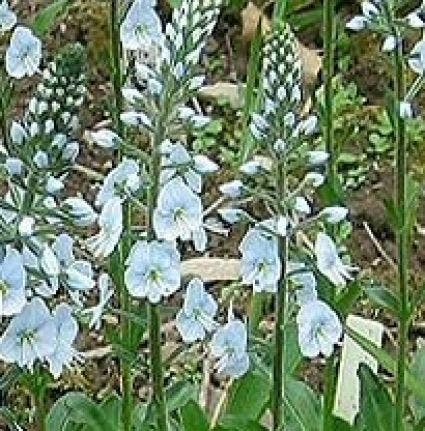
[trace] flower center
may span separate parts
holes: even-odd
[[[19,337],[20,339],[21,345],[26,344],[32,344],[35,338],[35,331],[33,330],[25,330],[21,332]]]

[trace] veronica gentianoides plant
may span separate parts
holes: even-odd
[[[353,268],[343,263],[333,240],[320,230],[327,223],[335,224],[345,219],[348,210],[341,207],[328,207],[314,215],[311,200],[314,190],[324,183],[323,170],[329,155],[323,150],[310,149],[310,137],[315,131],[317,121],[315,116],[302,115],[302,68],[296,40],[288,25],[279,26],[266,40],[263,49],[263,109],[253,116],[251,131],[258,141],[260,149],[258,154],[240,168],[244,181],[238,179],[221,186],[221,193],[234,204],[220,210],[221,217],[229,223],[246,222],[251,226],[239,247],[242,257],[242,283],[252,285],[254,294],[272,293],[275,299],[275,317],[271,403],[274,430],[284,429],[285,366],[284,361],[286,344],[285,329],[291,320],[297,321],[299,344],[303,355],[312,358],[322,354],[329,357],[341,336],[342,326],[336,312],[318,296],[315,273],[320,273],[336,286],[344,286]],[[240,205],[248,203],[260,203],[265,212],[256,218]],[[255,180],[262,177],[266,179],[265,185]],[[316,235],[315,245],[310,240],[309,235]]]

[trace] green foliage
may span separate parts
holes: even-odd
[[[110,405],[106,404],[103,408],[88,398],[85,394],[78,392],[70,392],[65,395],[56,402],[50,411],[47,418],[47,431],[77,431],[79,425],[85,425],[88,427],[87,431],[117,431],[116,417],[116,413],[115,409],[110,410]]]
[[[186,405],[181,408],[181,412],[182,422],[184,427],[184,431],[209,431],[209,426],[208,421],[203,411],[199,405],[195,402],[191,400]]]
[[[55,0],[55,1],[40,11],[35,17],[32,25],[34,32],[40,36],[47,34],[54,26],[59,17],[65,12],[66,8],[69,4],[71,0]]]
[[[365,365],[361,363],[358,373],[361,384],[361,391],[360,412],[357,418],[356,426],[359,431],[367,431],[371,430],[378,431],[390,431],[394,430],[394,408],[389,393],[380,379]]]
[[[321,415],[322,415],[320,402],[314,391],[307,385],[303,382],[292,378],[286,378],[284,400],[287,428],[288,431],[302,431],[306,430],[311,431],[321,431]]]

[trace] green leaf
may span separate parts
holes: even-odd
[[[333,417],[333,430],[342,431],[354,431],[354,429],[352,425],[338,417]]]
[[[119,424],[114,424],[105,414],[101,407],[82,393],[76,392],[70,392],[61,398],[54,404],[47,417],[47,431],[61,431],[68,430],[71,423],[78,424],[87,425],[90,431],[116,431]]]
[[[190,401],[196,399],[198,392],[198,386],[190,382],[186,381],[179,381],[170,387],[169,387],[166,392],[167,407],[169,412],[173,412],[181,408],[186,405]]]
[[[34,31],[38,36],[42,36],[48,33],[52,29],[60,15],[63,14],[70,0],[55,0],[54,2],[41,10],[35,17],[33,22],[32,27]]]
[[[353,306],[361,295],[363,291],[363,288],[360,282],[352,282],[348,288],[341,291],[337,298],[336,304],[336,308],[339,313],[344,316],[348,315],[352,309]]]
[[[398,297],[394,293],[394,292],[389,289],[382,286],[383,287],[374,287],[366,288],[365,291],[370,300],[379,306],[388,309],[395,316],[399,316],[400,305]]]
[[[377,360],[379,364],[389,372],[396,374],[396,360],[384,350],[378,347],[369,340],[347,326],[345,328],[346,333],[367,352]],[[418,399],[425,403],[425,386],[422,379],[420,379],[411,373],[409,368],[406,372],[406,386]]]
[[[361,364],[358,373],[361,385],[360,412],[356,423],[361,430],[367,431],[371,430],[376,431],[390,431],[394,430],[394,418],[393,420],[394,408],[390,396],[386,388],[379,378],[365,364]]]
[[[181,415],[184,428],[185,431],[209,431],[209,425],[204,413],[199,405],[195,401],[191,400],[181,409]]]
[[[285,326],[285,355],[284,359],[285,369],[285,374],[289,375],[293,375],[301,362],[303,358],[299,345],[298,340],[298,329],[296,324],[292,323]]]
[[[410,368],[412,375],[416,377],[420,381],[425,382],[424,378],[425,374],[425,347],[422,347],[415,352],[412,359],[412,363]],[[409,404],[415,418],[418,423],[423,419],[425,419],[425,402],[412,395],[409,399]]]
[[[257,421],[264,411],[269,399],[270,387],[270,383],[269,376],[259,370],[254,369],[247,373],[240,379],[236,381],[230,396],[225,417],[230,416],[243,418],[245,422],[251,420]]]
[[[286,420],[288,424],[288,428],[292,431],[321,431],[321,418],[322,414],[319,399],[311,388],[303,382],[289,377],[286,379],[284,401]]]

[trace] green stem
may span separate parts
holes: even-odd
[[[149,340],[152,378],[153,390],[153,401],[156,411],[157,427],[158,431],[168,431],[168,418],[165,395],[163,384],[163,368],[161,346],[161,326],[160,307],[159,305],[149,304]]]
[[[335,69],[335,0],[324,0],[323,11],[324,47],[324,135],[326,150],[329,154],[328,175],[329,184],[335,187],[338,174],[338,150],[335,143],[334,120],[333,116],[334,108],[334,99],[333,80]]]
[[[124,128],[120,116],[123,110],[122,81],[120,31],[120,0],[111,0],[110,17],[110,46],[111,68],[111,79],[113,87],[114,104],[113,117],[115,127],[118,134],[123,138],[124,132]],[[118,250],[111,258],[111,262],[120,299],[120,307],[124,314],[131,312],[131,302],[129,294],[126,288],[124,278],[125,262],[131,246],[131,243],[127,234],[131,228],[131,206],[127,203],[123,207],[124,217],[124,225],[123,229],[124,235]],[[122,409],[121,413],[123,428],[124,431],[130,431],[132,426],[133,396],[133,381],[131,364],[127,358],[122,358],[120,362],[120,367],[122,379]],[[127,350],[131,350],[132,326],[130,319],[123,319],[120,323],[120,336],[123,347]],[[120,149],[117,155],[118,164],[122,158],[122,152]]]
[[[405,409],[406,396],[405,385],[405,375],[407,359],[408,315],[408,256],[407,203],[406,194],[407,172],[407,154],[406,127],[404,119],[400,117],[399,108],[399,103],[404,99],[405,93],[405,82],[402,43],[399,43],[395,51],[394,58],[395,67],[394,68],[394,90],[395,94],[394,109],[396,141],[396,154],[395,199],[399,215],[399,225],[396,233],[398,264],[398,277],[397,275],[400,302],[399,319],[399,332],[397,364],[396,401],[395,428],[400,431],[404,430],[403,421]]]
[[[149,319],[149,337],[150,359],[153,393],[153,402],[156,412],[157,427],[158,431],[168,431],[168,416],[164,386],[163,363],[161,347],[161,310],[159,305],[149,303],[148,307]],[[147,228],[148,240],[155,240],[155,234],[152,221],[160,187],[161,157],[160,147],[165,137],[169,106],[169,99],[167,94],[161,107],[152,141],[152,151],[149,171],[151,182],[148,195],[148,213]]]
[[[273,431],[278,431],[284,429],[283,402],[285,393],[284,382],[284,377],[285,339],[285,317],[287,302],[287,292],[286,267],[288,258],[287,253],[287,239],[279,236],[279,248],[280,258],[282,265],[282,273],[276,298],[275,348],[274,356],[273,375],[272,413],[273,417]],[[286,170],[285,161],[278,161],[276,177],[277,199],[277,205],[283,215],[285,211],[283,203],[286,195]]]
[[[323,410],[323,424],[322,431],[327,431],[333,429],[333,411],[335,399],[336,380],[335,377],[335,360],[334,355],[331,355],[326,361],[324,381],[325,383],[324,393]]]
[[[35,381],[31,384],[32,388],[31,387],[34,409],[35,407],[35,419],[37,431],[46,431],[46,418],[47,414],[46,401],[46,396],[47,388],[43,376],[40,372],[40,370],[38,366],[34,374],[31,378]]]

